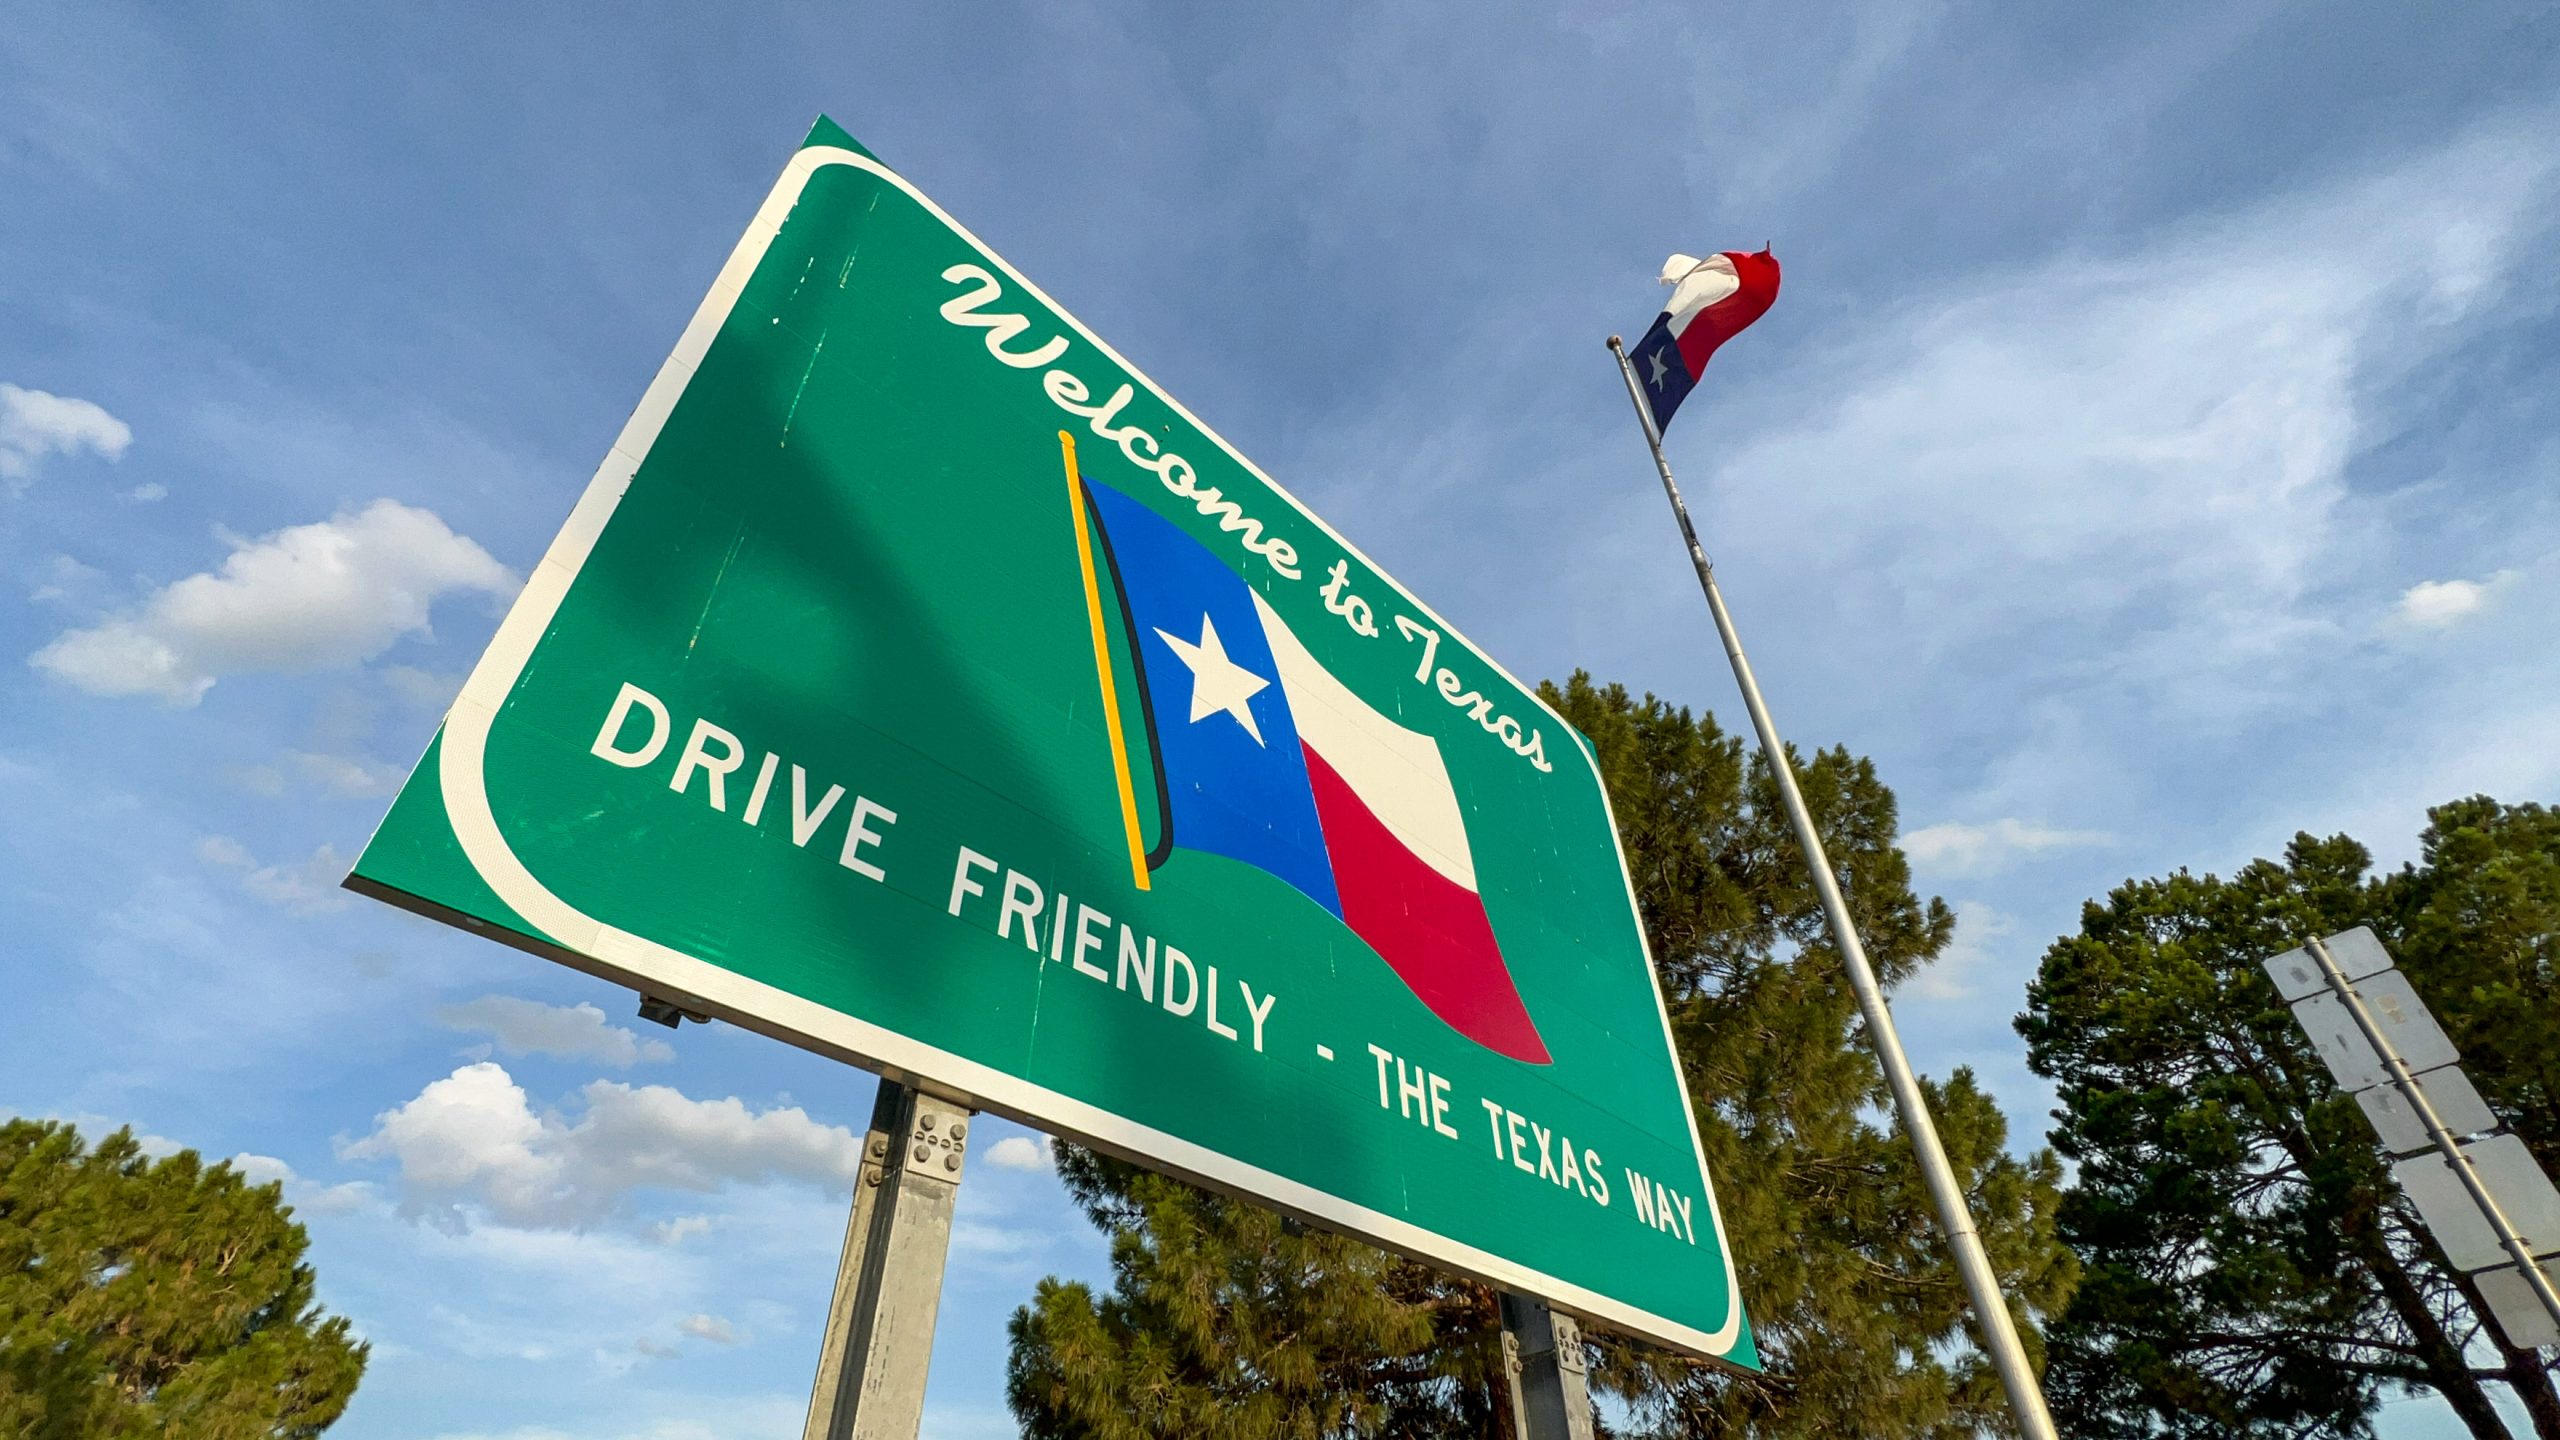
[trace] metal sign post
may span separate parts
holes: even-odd
[[[1593,1440],[1595,1430],[1582,1337],[1576,1320],[1551,1310],[1544,1302],[1503,1291],[1500,1298],[1504,1368],[1516,1440]]]
[[[879,1084],[836,1282],[803,1440],[913,1440],[918,1433],[957,1189],[962,1175],[972,1112],[883,1077]]]
[[[2390,1081],[2425,1129],[2429,1138],[2496,1236],[2500,1246],[2514,1261],[2522,1281],[2556,1326],[2560,1324],[2560,1294],[2537,1262],[2537,1257],[2479,1172],[2468,1147],[2449,1129],[2409,1064],[2323,940],[2314,937],[2305,944],[2333,994],[2340,1001],[2389,1074]]]

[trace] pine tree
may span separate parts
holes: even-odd
[[[1750,1380],[1600,1337],[1596,1381],[1626,1399],[1644,1433],[1663,1436],[1953,1436],[2007,1428],[1996,1384],[1963,1340],[1963,1295],[1938,1242],[1908,1145],[1872,1123],[1886,1096],[1770,778],[1712,720],[1576,676],[1546,698],[1596,745],[1656,958],[1768,1375]],[[1505,1436],[1493,1294],[1339,1237],[1302,1232],[1257,1208],[1121,1165],[1065,1151],[1070,1192],[1113,1240],[1111,1293],[1049,1279],[1013,1321],[1011,1402],[1028,1435],[1044,1440],[1181,1433],[1240,1436]],[[1868,763],[1834,750],[1800,771],[1865,937],[1888,983],[1909,977],[1947,945],[1954,920],[1943,904],[1916,898],[1895,841],[1895,803]],[[2049,1153],[2021,1163],[2003,1153],[2005,1122],[1962,1070],[1930,1093],[1997,1267],[2032,1317],[2060,1308],[2076,1270],[2052,1234],[2060,1173]]]
[[[2382,907],[2402,961],[2464,1055],[2464,1068],[2496,1115],[2527,1144],[2547,1174],[2560,1175],[2560,981],[2560,813],[2540,805],[2503,806],[2483,795],[2436,807],[2422,836],[2421,860],[2382,881]],[[2522,1400],[2541,1440],[2560,1440],[2560,1393],[2553,1388],[2560,1361],[2508,1346],[2492,1327],[2486,1337],[2499,1359],[2495,1373]]]
[[[367,1348],[353,1339],[344,1318],[324,1317],[315,1304],[305,1234],[282,1203],[280,1184],[251,1185],[227,1163],[206,1167],[192,1150],[152,1161],[127,1128],[87,1149],[73,1126],[11,1119],[0,1125],[0,1433],[32,1440],[121,1440],[125,1437],[183,1436],[190,1440],[291,1440],[318,1435],[341,1415],[362,1373]]]
[[[1986,1361],[1964,1343],[1966,1307],[1906,1140],[1875,1123],[1888,1097],[1771,775],[1711,720],[1575,676],[1551,701],[1596,743],[1688,1072],[1702,1139],[1767,1372],[1742,1380],[1619,1344],[1601,1374],[1658,1436],[1955,1436],[2008,1431],[2007,1412]],[[1993,1262],[2033,1347],[2036,1316],[2059,1310],[2077,1273],[2052,1231],[2061,1175],[2049,1152],[2022,1162],[2005,1154],[2006,1123],[1966,1070],[1928,1088],[1933,1112]],[[1918,899],[1896,841],[1897,805],[1870,762],[1831,749],[1797,771],[1870,956],[1887,987],[1914,976],[1951,941],[1955,919],[1942,903]]]
[[[1476,1288],[1437,1282],[1426,1269],[1363,1244],[1299,1225],[1271,1212],[1068,1146],[1059,1146],[1059,1168],[1073,1198],[1113,1239],[1114,1291],[1098,1298],[1084,1284],[1047,1279],[1012,1321],[1008,1397],[1032,1440],[1145,1440],[1176,1434],[1208,1439],[1450,1434],[1490,1387],[1483,1368],[1440,1344],[1443,1311],[1488,1302]],[[1482,1332],[1490,1318],[1452,1316],[1459,1328]]]
[[[2560,921],[2560,818],[2534,805],[2507,809],[2483,797],[2437,809],[2419,862],[2388,878],[2369,876],[2370,853],[2350,838],[2297,836],[2281,862],[2255,861],[2227,879],[2185,873],[2127,884],[2085,909],[2079,933],[2050,948],[2018,1024],[2037,1072],[2056,1082],[2063,1105],[2054,1139],[2079,1168],[2062,1215],[2063,1233],[2088,1263],[2085,1282],[2054,1331],[2054,1395],[2068,1431],[2095,1437],[2366,1435],[2379,1401],[2396,1391],[2435,1390],[2480,1440],[2505,1438],[2484,1381],[2511,1385],[2543,1440],[2560,1440],[2560,1400],[2541,1361],[2480,1330],[2474,1297],[2415,1219],[2356,1103],[2335,1088],[2258,962],[2309,937],[2369,923],[2396,952],[2415,989],[2448,1025],[2485,1099],[2551,1164],[2560,1127],[2553,1107]]]
[[[2422,837],[2422,860],[2383,880],[2381,897],[2403,968],[2422,978],[2428,998],[2464,1055],[2467,1071],[2492,1107],[2555,1175],[2560,1173],[2560,1002],[2560,812],[2538,805],[2502,806],[2485,796],[2436,807]]]

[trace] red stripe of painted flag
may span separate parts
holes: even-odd
[[[1344,923],[1379,954],[1429,1010],[1460,1033],[1498,1053],[1530,1064],[1551,1064],[1550,1055],[1513,982],[1480,896],[1439,872],[1396,837],[1354,787],[1309,743],[1304,751],[1315,802],[1338,886]]]

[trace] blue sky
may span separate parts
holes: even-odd
[[[1601,339],[1649,320],[1663,254],[1776,243],[1787,291],[1684,410],[1670,446],[1785,732],[1871,754],[1899,793],[1919,880],[1963,916],[1956,953],[1898,999],[1922,1066],[1976,1065],[2027,1133],[2049,1105],[2006,1025],[2040,950],[2111,884],[2183,865],[2224,870],[2304,829],[2352,831],[2392,863],[2410,856],[2425,805],[2471,792],[2548,801],[2560,779],[2560,322],[2560,33],[2547,6],[2348,4],[1381,7],[656,7],[605,23],[532,7],[143,6],[17,6],[0,32],[0,675],[0,910],[16,1012],[0,1057],[0,1108],[138,1129],[283,1174],[312,1231],[324,1298],[375,1341],[374,1369],[340,1435],[662,1438],[790,1430],[803,1406],[869,1080],[737,1030],[634,1028],[630,995],[331,888],[793,145],[819,111],[841,121],[1519,674],[1595,673],[1740,718]],[[1100,1274],[1102,1253],[1023,1132],[991,1121],[955,1242],[927,1433],[1002,1435],[1002,1321],[1041,1273]],[[2449,1433],[2428,1404],[2390,1410],[2393,1437]]]

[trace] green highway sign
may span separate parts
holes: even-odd
[[[1677,1349],[1751,1368],[1758,1363],[1599,773],[1588,747],[1554,712],[895,172],[823,120],[785,170],[502,626],[350,877],[349,885],[667,999],[1319,1222]]]

